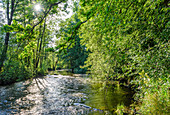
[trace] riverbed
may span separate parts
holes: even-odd
[[[50,74],[43,77],[33,78],[35,79],[15,83],[11,85],[5,86],[0,86],[0,115],[9,115],[13,114],[28,115],[83,115],[92,114],[96,115],[113,114],[117,107],[117,105],[125,105],[128,109],[133,102],[133,96],[134,92],[127,88],[119,86],[113,83],[109,83],[102,81],[95,81],[91,82],[92,80],[87,77],[66,75],[64,74]]]

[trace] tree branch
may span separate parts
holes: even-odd
[[[7,2],[7,16],[8,26],[9,24],[9,19],[10,21],[9,14],[9,0]]]
[[[15,5],[13,10],[15,11],[16,8],[19,2],[19,0],[17,0],[16,4]]]
[[[39,22],[32,27],[31,32],[32,33],[35,27],[38,25],[43,22],[43,21],[49,13],[51,11],[52,7],[57,5],[63,2],[64,1],[66,0],[62,0],[62,1],[52,4],[49,6],[49,9],[41,19]]]
[[[11,0],[11,9],[10,20],[10,24],[12,22],[14,11],[14,4],[15,0]]]
[[[44,22],[43,21],[47,16],[51,10],[53,6],[55,6],[65,1],[66,0],[62,0],[58,2],[50,5],[48,10],[45,14],[41,19],[41,20],[34,25],[30,31],[30,34],[23,39],[23,42],[27,37],[28,39],[29,35],[30,35],[34,32],[33,31],[37,25],[38,26],[40,23]],[[21,43],[19,43],[18,48],[20,47]]]
[[[88,19],[82,22],[76,27],[72,33],[70,39],[69,37],[68,41],[64,42],[66,43],[60,44],[60,45],[56,47],[56,49],[60,49],[60,48],[65,46],[70,40],[74,39],[75,35],[76,37],[77,31],[80,27],[81,25],[87,22],[90,18],[88,18]],[[72,41],[67,48],[68,49],[66,50],[68,50],[69,46],[70,47],[72,43]],[[64,48],[61,50],[66,49],[66,48],[65,48]]]

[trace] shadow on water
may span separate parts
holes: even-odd
[[[123,104],[128,107],[132,102],[133,92],[126,88],[118,87],[114,84],[110,83],[104,86],[103,87],[104,83],[98,82],[93,82],[95,83],[89,82],[89,78],[78,77],[74,77],[74,75],[67,72],[62,71],[58,72],[54,72],[44,77],[17,83],[7,86],[0,86],[0,115],[13,114],[22,114],[20,115],[31,114],[37,115],[41,114],[46,115],[46,114],[69,115],[81,115],[92,114],[96,115],[101,114],[105,114],[106,111],[111,114],[116,108],[118,104]]]

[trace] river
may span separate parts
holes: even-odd
[[[86,114],[96,115],[113,114],[117,107],[117,105],[122,104],[128,108],[133,102],[133,96],[134,92],[129,89],[124,87],[120,87],[113,83],[106,83],[101,81],[95,82],[91,82],[91,79],[86,77],[81,77],[62,74],[56,74],[54,75],[50,74],[44,77],[34,78],[35,79],[15,83],[11,85],[5,86],[0,86],[0,115],[19,115],[17,114],[24,115],[88,115]]]

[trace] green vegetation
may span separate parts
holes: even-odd
[[[6,14],[5,14],[7,18],[5,20],[7,24],[3,23],[5,22],[0,22],[2,26],[1,25],[0,31],[1,29],[0,56],[0,84],[2,85],[12,83],[14,82],[23,80],[47,73],[47,69],[52,67],[53,65],[53,59],[54,51],[49,50],[49,44],[52,40],[53,36],[54,37],[52,29],[51,29],[53,26],[48,16],[53,15],[59,15],[57,9],[59,9],[59,4],[67,4],[67,1],[60,1],[56,2],[55,0],[51,1],[37,1],[37,4],[35,1],[25,0],[10,0],[12,1],[6,0],[2,0],[3,4],[0,7],[5,9]],[[37,10],[35,6],[38,4],[41,4],[41,8]],[[64,10],[61,7],[60,10]]]
[[[74,73],[84,73],[86,72],[86,68],[80,68],[80,66],[83,66],[86,59],[88,55],[88,53],[85,48],[85,45],[83,45],[80,43],[81,39],[78,34],[75,35],[73,39],[69,42],[68,41],[70,35],[71,37],[72,32],[70,32],[75,30],[71,28],[78,25],[75,25],[80,22],[80,21],[77,16],[77,14],[75,14],[69,19],[65,21],[67,22],[61,22],[60,25],[61,28],[60,29],[58,32],[57,37],[61,39],[55,43],[57,44],[61,44],[66,43],[61,49],[60,47],[59,56],[59,63],[61,63],[57,65],[62,68],[63,68],[63,64],[68,70],[68,68],[73,70],[71,71]],[[58,48],[57,46],[56,48]]]
[[[53,15],[58,16],[60,10],[67,12],[68,3],[67,0],[63,0],[56,2],[56,0],[37,0],[45,7],[37,14],[33,9],[33,3],[28,0],[18,0],[18,3],[14,0],[3,0],[6,11],[7,19],[7,23],[1,27],[1,37],[0,56],[0,84],[5,84],[30,78],[41,74],[45,74],[48,68],[63,68],[72,69],[72,72],[79,73],[84,73],[86,70],[94,78],[105,80],[115,80],[132,87],[137,91],[135,98],[138,104],[134,105],[136,109],[137,113],[148,114],[168,114],[169,102],[169,96],[170,80],[169,75],[170,69],[169,52],[170,54],[169,45],[170,40],[169,31],[170,24],[169,19],[170,15],[168,10],[170,5],[169,0],[80,0],[78,3],[74,1],[74,9],[75,13],[71,18],[61,22],[59,25],[60,29],[49,29],[53,27],[53,23],[48,23],[51,21],[47,18]],[[54,32],[56,35],[56,47],[53,48],[48,45],[52,39]],[[119,104],[117,112],[121,114],[123,106]],[[62,8],[58,8],[58,4],[63,4]]]

